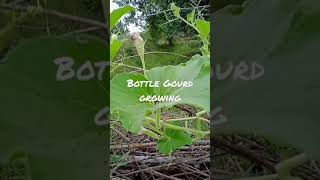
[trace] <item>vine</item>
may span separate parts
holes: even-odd
[[[196,17],[194,10],[185,18],[180,15],[180,8],[173,3],[170,10],[174,16],[191,27],[194,28],[203,44],[201,48],[202,55],[194,55],[187,63],[174,66],[165,66],[153,68],[148,70],[145,63],[145,42],[138,33],[132,33],[131,39],[137,51],[141,61],[143,74],[134,72],[118,74],[111,79],[111,112],[113,119],[121,122],[123,127],[127,130],[134,133],[142,133],[147,135],[157,141],[157,148],[161,153],[170,154],[177,149],[183,146],[196,142],[209,135],[210,131],[203,128],[204,124],[208,124],[209,120],[204,117],[208,114],[210,107],[209,95],[210,91],[209,83],[210,77],[210,61],[209,44],[210,23],[200,18]],[[194,86],[189,88],[173,87],[151,87],[127,88],[126,83],[129,79],[133,81],[162,81],[167,80],[192,81]],[[162,118],[162,112],[171,107],[178,104],[188,104],[196,107],[199,111],[195,117],[166,119]],[[120,65],[126,65],[123,63],[112,62],[126,38],[120,39],[118,34],[112,32],[110,43],[111,49],[110,53],[111,69],[112,73]],[[181,97],[181,101],[166,101],[162,102],[158,101],[144,102],[139,101],[138,97],[143,96],[177,95],[178,93]],[[111,31],[120,18],[127,13],[135,9],[130,6],[125,6],[115,10],[111,14]]]

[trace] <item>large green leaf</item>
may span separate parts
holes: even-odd
[[[0,93],[0,164],[10,161],[12,155],[18,152],[22,152],[28,156],[28,161],[25,161],[31,169],[31,180],[52,180],[59,179],[63,180],[78,179],[100,179],[104,174],[104,165],[105,150],[104,146],[106,138],[100,134],[99,128],[95,125],[94,118],[96,113],[105,106],[108,99],[108,94],[103,87],[108,85],[106,81],[100,81],[94,80],[83,82],[75,79],[66,81],[56,81],[57,66],[53,62],[56,58],[68,56],[75,60],[74,70],[89,59],[93,62],[105,59],[105,42],[90,38],[80,42],[74,38],[56,38],[42,38],[21,42],[18,47],[7,56],[7,64],[0,65],[0,80],[1,84]]]
[[[226,80],[217,82],[213,93],[215,105],[223,107],[227,122],[216,127],[215,131],[226,132],[242,132],[257,133],[271,138],[273,142],[290,144],[316,157],[320,157],[319,129],[320,125],[319,116],[319,84],[320,80],[319,71],[319,48],[320,32],[317,23],[320,16],[320,2],[311,0],[299,1],[290,1],[266,0],[256,1],[250,0],[246,5],[242,13],[234,16],[227,7],[215,13],[215,57],[217,63],[221,64],[233,61],[235,65],[242,61],[250,63],[258,63],[264,67],[265,72],[262,77],[254,81],[242,81]]]
[[[185,133],[182,131],[175,130],[169,129],[165,129],[164,133],[171,139],[162,139],[157,142],[157,149],[162,153],[166,154],[170,154],[176,150],[177,149],[181,147],[192,143],[192,139],[190,135]]]
[[[124,15],[129,12],[134,10],[134,8],[128,5],[127,5],[125,6],[124,6],[112,11],[110,17],[110,29],[112,30],[116,24],[121,18]]]
[[[167,66],[154,68],[148,71],[147,72],[148,80],[155,82],[156,81],[160,81],[160,86],[165,80],[178,81],[193,81],[193,86],[188,88],[168,87],[163,87],[163,86],[152,88],[127,88],[127,80],[131,79],[134,80],[146,80],[143,75],[135,73],[124,73],[118,75],[111,80],[111,112],[117,112],[124,127],[133,132],[138,132],[142,127],[145,114],[150,110],[155,110],[162,107],[169,107],[178,104],[190,104],[209,111],[210,107],[209,93],[210,91],[210,67],[209,56],[204,56],[196,55],[189,61],[187,63],[176,66]],[[182,101],[172,102],[164,102],[156,104],[139,102],[139,97],[142,95],[180,95]]]
[[[199,107],[204,109],[209,112],[210,110],[210,102],[208,97],[210,96],[210,56],[205,56],[195,55],[185,64],[181,64],[177,66],[167,66],[154,68],[147,72],[148,78],[153,81],[160,81],[160,84],[164,83],[166,80],[175,81],[192,81],[193,85],[194,86],[186,88],[182,87],[181,88],[173,87],[175,88],[169,87],[154,88],[154,93],[157,95],[180,95],[182,101],[176,102],[162,102],[156,105],[156,108],[161,107],[168,107],[172,106],[176,104],[191,104]]]
[[[152,104],[147,102],[147,103],[140,102],[139,99],[140,96],[150,94],[151,91],[152,90],[146,87],[138,88],[127,88],[127,80],[131,79],[135,81],[141,81],[146,80],[144,76],[140,74],[136,73],[125,73],[115,76],[111,81],[111,88],[110,86],[111,99],[110,103],[111,107],[111,112],[117,112],[122,123],[124,127],[128,130],[136,133],[140,131],[143,125],[144,119],[145,114],[148,109],[152,109]]]

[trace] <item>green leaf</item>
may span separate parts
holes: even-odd
[[[111,103],[110,101],[111,108],[111,112],[116,112],[119,114],[119,118],[125,128],[129,131],[136,133],[141,131],[142,126],[144,121],[144,117],[147,110],[152,108],[152,104],[148,103],[140,102],[139,100],[140,96],[150,94],[150,88],[144,87],[138,88],[130,87],[132,88],[127,87],[127,80],[140,81],[146,80],[142,74],[134,73],[125,73],[115,76],[111,81],[111,85],[110,89],[111,95]]]
[[[112,35],[111,39],[110,48],[110,60],[112,63],[112,60],[115,56],[116,54],[119,50],[123,44],[123,40],[118,40],[118,39],[117,35]]]
[[[176,7],[175,3],[172,3],[171,5],[171,9],[176,17],[180,17],[180,13],[181,9],[177,6]]]
[[[191,23],[193,24],[194,23],[195,11],[194,9],[192,12],[187,15],[187,20]]]
[[[121,18],[124,15],[129,12],[134,10],[134,7],[127,5],[125,6],[124,6],[112,11],[110,17],[110,29],[112,30],[116,24]]]
[[[193,84],[193,86],[188,88],[180,87],[181,88],[175,87],[176,88],[168,87],[154,88],[154,93],[157,95],[180,95],[182,101],[176,102],[161,102],[156,105],[156,108],[163,107],[170,107],[177,104],[188,104],[196,106],[204,109],[209,112],[210,110],[210,100],[207,98],[210,97],[210,56],[205,56],[195,55],[185,64],[181,64],[177,66],[167,66],[154,68],[147,72],[148,78],[153,81],[160,81],[160,84],[164,83],[166,80],[175,81],[191,81]]]
[[[319,90],[320,77],[318,74],[320,65],[319,56],[319,47],[320,35],[319,26],[315,24],[320,17],[320,10],[319,1],[308,0],[304,1],[283,1],[271,0],[269,1],[251,1],[251,5],[246,7],[245,12],[234,16],[228,10],[224,9],[214,14],[216,20],[215,33],[221,36],[215,40],[215,46],[220,50],[215,52],[219,64],[228,63],[221,60],[233,60],[233,65],[237,66],[243,59],[251,70],[254,64],[258,64],[265,69],[265,73],[257,79],[249,81],[234,81],[232,77],[223,81],[217,81],[214,91],[214,102],[222,106],[228,122],[215,126],[215,132],[230,133],[253,133],[267,137],[273,143],[292,146],[316,159],[320,158],[320,146],[319,139],[320,135],[319,106],[320,95]],[[248,71],[246,77],[250,77],[253,71]],[[261,69],[256,67],[256,73],[260,73]],[[269,13],[272,8],[273,14]]]
[[[207,39],[209,35],[210,31],[210,22],[200,19],[196,19],[198,20],[195,20],[196,24],[196,28],[198,29],[201,36],[205,39]]]
[[[165,129],[165,131],[164,133],[171,139],[162,139],[157,142],[157,149],[162,153],[166,154],[170,154],[177,149],[183,146],[190,144],[192,144],[192,139],[190,135],[185,133],[182,131],[175,130],[169,129]]]
[[[204,56],[196,55],[189,60],[187,63],[176,66],[167,66],[154,68],[148,71],[147,74],[150,81],[160,81],[161,86],[166,80],[175,81],[193,81],[193,86],[188,88],[178,87],[173,88],[171,87],[145,88],[145,87],[136,88],[130,87],[132,88],[127,87],[127,80],[131,79],[135,81],[140,80],[146,80],[142,74],[132,73],[123,73],[118,75],[111,80],[111,113],[119,113],[120,119],[126,129],[136,133],[140,131],[143,125],[145,115],[150,111],[155,110],[161,107],[169,107],[178,104],[190,104],[204,109],[209,112],[210,110],[210,65],[209,56]],[[174,102],[162,102],[155,105],[150,102],[140,102],[139,99],[141,95],[149,96],[158,95],[180,95],[182,101]]]
[[[89,59],[93,62],[103,60],[106,56],[105,42],[92,38],[86,38],[86,42],[79,43],[76,38],[43,37],[19,42],[18,46],[7,55],[7,63],[0,66],[0,105],[1,109],[0,118],[0,164],[4,163],[16,152],[24,152],[28,157],[28,162],[33,179],[51,180],[56,179],[65,180],[76,179],[83,180],[91,178],[98,179],[104,174],[104,168],[96,162],[104,163],[105,150],[104,146],[106,137],[100,133],[102,129],[95,125],[94,118],[97,112],[105,106],[110,94],[102,88],[108,86],[109,81],[98,81],[94,80],[82,82],[75,78],[67,81],[56,81],[57,66],[53,62],[56,58],[68,56],[73,57],[75,64],[73,68],[77,68]]]

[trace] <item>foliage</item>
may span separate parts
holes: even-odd
[[[202,19],[195,19],[194,16],[194,11],[187,15],[187,20],[182,17],[180,13],[181,12],[181,8],[177,7],[174,2],[171,5],[171,9],[176,17],[180,19],[188,25],[197,31],[203,43],[203,48],[202,46],[201,50],[204,55],[206,55],[210,54],[209,48],[210,44],[209,40],[210,28],[210,22],[206,21]]]
[[[220,19],[216,23],[215,32],[224,38],[217,38],[216,43],[219,49],[215,54],[217,58],[217,62],[222,64],[226,61],[240,62],[244,60],[248,63],[258,63],[264,66],[265,74],[259,79],[253,82],[235,82],[231,80],[217,81],[215,91],[215,102],[223,105],[224,111],[233,116],[228,117],[228,121],[216,127],[216,132],[253,132],[270,138],[273,142],[292,145],[300,150],[316,158],[320,158],[320,146],[318,138],[320,136],[318,115],[319,93],[316,88],[320,79],[316,72],[319,71],[318,47],[319,33],[319,26],[315,23],[320,17],[320,2],[311,0],[301,1],[284,1],[271,0],[267,1],[249,1],[244,12],[235,16],[227,9],[222,9],[214,15]],[[274,10],[271,16],[270,9]],[[307,69],[301,70],[302,66]]]
[[[135,9],[134,8],[130,6],[124,6],[122,7],[117,9],[112,12],[110,16],[110,29],[113,29],[115,25],[120,19],[122,16],[131,11]]]
[[[123,7],[122,7],[113,11],[110,16],[110,26],[111,32],[114,27],[115,27],[116,23],[120,20],[122,16],[131,11],[135,9],[134,8],[130,6],[125,6]],[[117,35],[116,34],[112,34],[111,36],[110,45],[110,62],[112,62],[112,60],[122,45],[123,44],[123,40],[119,40]]]
[[[164,130],[164,134],[168,137],[170,138],[166,139],[162,139],[158,141],[157,146],[160,152],[167,154],[170,154],[177,149],[185,145],[193,143],[192,142],[192,138],[187,134],[182,131],[169,129],[168,128]]]
[[[107,81],[90,81],[84,82],[74,79],[63,82],[55,80],[56,66],[53,62],[57,57],[69,56],[75,59],[74,68],[78,67],[88,60],[99,61],[105,58],[105,42],[89,37],[83,37],[88,41],[84,43],[79,43],[76,38],[47,37],[21,41],[16,49],[11,51],[7,57],[7,63],[0,66],[0,80],[1,84],[0,103],[1,110],[0,117],[0,129],[1,133],[0,140],[1,151],[0,156],[0,164],[9,162],[14,152],[23,152],[28,157],[27,166],[31,167],[30,172],[24,179],[37,179],[48,180],[59,179],[63,180],[78,179],[99,179],[105,172],[103,165],[105,152],[104,146],[106,138],[101,132],[106,131],[104,127],[99,128],[95,125],[93,116],[100,108],[104,106],[109,97],[102,87],[108,86]],[[0,177],[5,179],[13,177],[11,173],[10,177]]]
[[[118,5],[122,6],[128,4],[130,4],[136,7],[139,13],[134,12],[124,20],[127,24],[134,23],[138,26],[144,26],[146,25],[153,39],[158,39],[159,35],[163,34],[165,38],[168,38],[170,42],[172,37],[176,34],[180,32],[184,32],[188,36],[194,34],[194,30],[189,26],[182,22],[176,21],[173,23],[168,23],[168,19],[170,15],[168,11],[170,8],[170,4],[174,2],[180,6],[178,7],[185,8],[190,8],[190,1],[178,0],[175,1],[171,0],[151,0],[147,1],[143,0],[133,0],[135,1],[127,0],[114,0]],[[206,0],[202,0],[198,6],[208,5],[210,1]],[[182,16],[186,16],[190,10],[188,9],[182,11],[181,14]],[[208,11],[207,14],[203,13],[205,19],[208,19]]]
[[[143,67],[143,74],[134,72],[126,73],[121,73],[112,78],[110,86],[111,102],[111,112],[116,119],[120,121],[125,129],[134,133],[143,133],[159,141],[157,145],[160,152],[170,154],[176,149],[182,146],[192,143],[192,136],[195,141],[204,137],[209,134],[209,131],[203,131],[199,125],[196,129],[191,127],[178,125],[165,122],[161,118],[161,111],[171,107],[177,104],[187,104],[195,106],[202,110],[196,117],[182,119],[182,121],[195,120],[200,124],[205,119],[201,117],[210,110],[210,103],[208,98],[210,89],[209,85],[210,75],[210,58],[208,48],[209,44],[208,42],[210,26],[208,22],[195,18],[189,18],[190,22],[183,18],[178,11],[181,9],[172,3],[172,11],[176,17],[180,19],[188,25],[194,28],[203,42],[203,47],[201,48],[203,55],[194,55],[187,63],[174,66],[168,66],[156,67],[149,70],[146,69],[144,55],[144,44],[143,40],[138,34],[134,34],[132,38],[141,60]],[[175,101],[151,102],[147,101],[145,102],[139,101],[139,97],[144,96],[170,96],[172,95],[180,95],[181,101],[177,102]],[[135,81],[160,81],[160,88],[143,87],[135,88],[127,88],[127,81],[129,79]],[[193,81],[193,86],[188,88],[176,87],[165,87],[161,85],[165,80],[174,81]],[[181,121],[179,118],[177,119],[172,119],[169,121]]]
[[[141,103],[138,98],[143,95],[147,96],[150,95],[171,95],[180,94],[182,100],[178,103],[195,105],[209,111],[209,103],[207,95],[209,94],[209,64],[210,64],[208,56],[202,56],[197,55],[185,64],[174,66],[167,66],[150,69],[147,73],[148,80],[143,75],[136,73],[123,73],[116,76],[111,80],[111,109],[120,114],[121,121],[126,129],[136,133],[142,129],[145,115],[147,111],[153,111],[160,108],[173,106],[178,102],[164,102],[156,104],[148,103]],[[179,81],[184,81],[189,80],[194,82],[194,86],[190,88],[156,88],[152,89],[148,88],[127,88],[127,82],[128,78],[136,81],[141,80],[139,81],[147,80],[154,81],[161,80],[160,84],[164,82],[164,80]],[[195,92],[197,92],[197,96],[195,96]]]

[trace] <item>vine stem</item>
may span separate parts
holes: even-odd
[[[201,116],[206,114],[207,112],[204,110],[199,112],[196,114],[197,121],[196,119],[196,127],[198,130],[202,130],[202,121],[201,120],[205,119],[199,116]]]
[[[210,121],[204,118],[200,117],[188,117],[186,118],[182,118],[170,119],[166,119],[165,122],[170,122],[181,121],[194,120],[198,119],[209,123]]]
[[[146,79],[148,79],[147,75],[146,71],[147,73],[147,71],[145,63],[144,57],[141,58],[143,69],[144,75]]]
[[[202,122],[200,118],[197,118],[196,121],[196,129],[198,130],[202,130]]]
[[[159,107],[156,112],[156,128],[161,128],[161,121],[160,123],[161,119],[161,110]]]
[[[161,136],[167,139],[169,139],[171,138],[164,133],[149,123],[145,123],[146,126],[157,133]]]
[[[182,127],[169,124],[165,123],[162,123],[162,124],[164,127],[176,130],[180,130],[184,131],[191,132],[197,135],[204,136],[210,133],[210,131],[202,131],[189,128]]]
[[[206,135],[210,134],[210,131],[205,131],[197,130],[189,128],[172,125],[164,122],[161,122],[161,125],[164,127],[175,130],[179,130],[187,132],[191,132],[193,134],[198,135],[202,137],[206,136]],[[155,123],[157,122],[156,119],[149,117],[145,117],[145,119],[151,121],[151,122]]]
[[[210,43],[207,39],[203,38],[200,34],[201,34],[197,27],[192,24],[183,18],[179,15],[178,18],[180,19],[188,25],[195,29],[200,36],[200,37],[202,40],[204,44],[210,44]]]
[[[147,135],[155,139],[159,140],[160,138],[157,134],[152,131],[148,129],[143,128],[143,132]]]
[[[198,117],[199,117],[204,115],[208,112],[204,110],[199,112],[195,115]]]
[[[198,28],[193,24],[187,21],[187,20],[180,16],[180,14],[175,16],[180,19],[184,22],[189,26],[196,30],[196,31],[199,35],[199,36],[201,39],[205,48],[207,46],[210,45],[210,42],[208,41],[209,40],[203,37],[202,36]],[[203,53],[207,55],[208,55],[207,51],[206,53]]]

